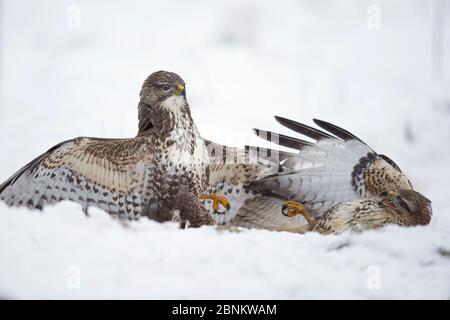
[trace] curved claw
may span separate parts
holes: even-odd
[[[230,204],[228,202],[225,204],[221,202],[220,202],[225,209],[224,211],[218,211],[219,206],[218,204],[219,202],[215,203],[213,203],[214,214],[215,213],[220,214],[224,214],[228,211],[230,210]]]
[[[287,217],[289,217],[288,212],[288,207],[286,203],[283,203],[282,207],[282,211],[281,209],[283,215]]]
[[[305,208],[304,205],[296,201],[292,200],[283,203],[281,213],[287,217],[291,218],[299,214],[300,214],[307,220],[308,224],[313,225],[314,225],[315,222],[308,212]]]
[[[200,195],[202,196],[198,197],[202,200],[213,200],[213,206],[212,204],[213,211],[214,213],[221,214],[225,214],[231,207],[229,201],[226,197],[219,193],[213,193],[211,194]],[[219,211],[219,204],[221,204],[225,209],[225,211]]]
[[[290,218],[296,216],[294,215],[302,214],[305,210],[304,205],[294,200],[290,200],[285,202],[284,202],[282,206],[282,214]]]

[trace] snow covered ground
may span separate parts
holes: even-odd
[[[278,299],[307,298],[449,298],[449,246],[450,236],[445,232],[428,227],[407,228],[391,227],[379,231],[335,236],[323,236],[313,233],[302,236],[295,234],[253,230],[240,232],[218,231],[211,227],[181,231],[173,224],[160,224],[147,220],[121,225],[102,212],[95,212],[91,219],[83,218],[75,204],[66,203],[47,210],[42,214],[31,214],[26,210],[8,210],[2,205],[0,215],[1,253],[0,268],[1,272],[0,289],[4,298],[140,298],[167,299],[204,298],[239,299],[243,298]]]
[[[0,0],[0,138],[1,152],[0,181],[4,180],[28,161],[60,141],[80,135],[112,137],[134,136],[137,127],[136,112],[139,88],[144,78],[153,71],[164,69],[178,72],[188,83],[188,97],[196,123],[204,136],[227,145],[262,144],[251,132],[252,127],[282,131],[272,118],[276,114],[307,122],[313,117],[333,122],[353,132],[379,152],[389,155],[410,177],[415,187],[433,201],[434,218],[429,226],[406,229],[394,226],[371,232],[335,236],[301,235],[255,230],[227,231],[209,227],[181,231],[172,224],[160,224],[145,220],[122,225],[99,210],[93,210],[87,219],[75,203],[62,203],[41,213],[0,205],[0,298],[317,298],[427,298],[450,299],[450,104],[450,23],[450,4],[447,0],[425,1],[286,1],[282,4],[271,1],[212,1],[178,2],[144,1],[133,7],[126,1],[62,1]]]

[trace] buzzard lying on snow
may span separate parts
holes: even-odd
[[[326,132],[277,116],[276,120],[286,127],[317,141],[311,142],[288,136],[255,129],[256,134],[268,140],[298,151],[297,153],[279,152],[280,166],[278,173],[254,182],[250,188],[260,191],[265,190],[273,196],[264,197],[264,209],[257,203],[253,204],[256,209],[248,210],[235,223],[246,226],[257,226],[270,229],[302,232],[313,230],[322,233],[338,233],[348,230],[358,231],[380,227],[386,224],[396,224],[408,226],[429,224],[432,214],[431,202],[418,192],[414,191],[411,183],[396,164],[386,156],[377,153],[361,140],[349,132],[332,124],[318,120],[313,121]],[[291,199],[282,205],[283,214],[288,217],[293,217],[301,213],[308,222],[306,226],[294,221],[290,223],[281,218],[275,219],[275,213],[280,204],[280,199]]]

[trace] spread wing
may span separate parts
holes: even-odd
[[[247,147],[246,149],[229,147],[206,140],[205,141],[210,157],[208,193],[218,192],[227,197],[230,202],[231,207],[227,214],[215,213],[211,207],[212,203],[207,201],[203,203],[218,224],[226,224],[233,220],[234,218],[246,204],[246,200],[254,198],[260,195],[259,191],[249,189],[253,182],[276,173],[279,167],[279,162],[277,158],[270,157],[261,153],[261,150],[254,149]]]
[[[412,189],[412,185],[395,163],[386,156],[378,154],[359,138],[347,131],[324,121],[314,119],[315,123],[325,131],[319,130],[286,118],[275,117],[280,124],[316,141],[312,142],[261,130],[254,130],[259,136],[283,146],[297,150],[297,152],[292,154],[284,153],[281,160],[279,173],[254,183],[251,188],[268,190],[286,199],[294,199],[303,203],[311,213],[318,215],[334,205],[344,201],[377,196],[385,190]]]
[[[91,205],[101,208],[112,214],[124,215],[134,217],[140,214],[151,195],[146,189],[146,176],[151,171],[149,158],[153,153],[148,138],[144,137],[139,137],[132,139],[105,139],[80,137],[60,143],[26,165],[6,181],[0,185],[0,199],[4,200],[9,206],[26,206],[39,209],[48,204],[52,204],[64,200],[71,200],[79,203],[86,209]]]

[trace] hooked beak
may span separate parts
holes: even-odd
[[[385,191],[379,196],[383,198],[378,202],[379,205],[387,208],[394,209],[396,208],[394,201],[394,200],[397,195],[398,194],[394,191]]]
[[[184,97],[186,96],[185,87],[183,85],[179,84],[178,83],[177,89],[175,93],[178,95],[182,95]]]

